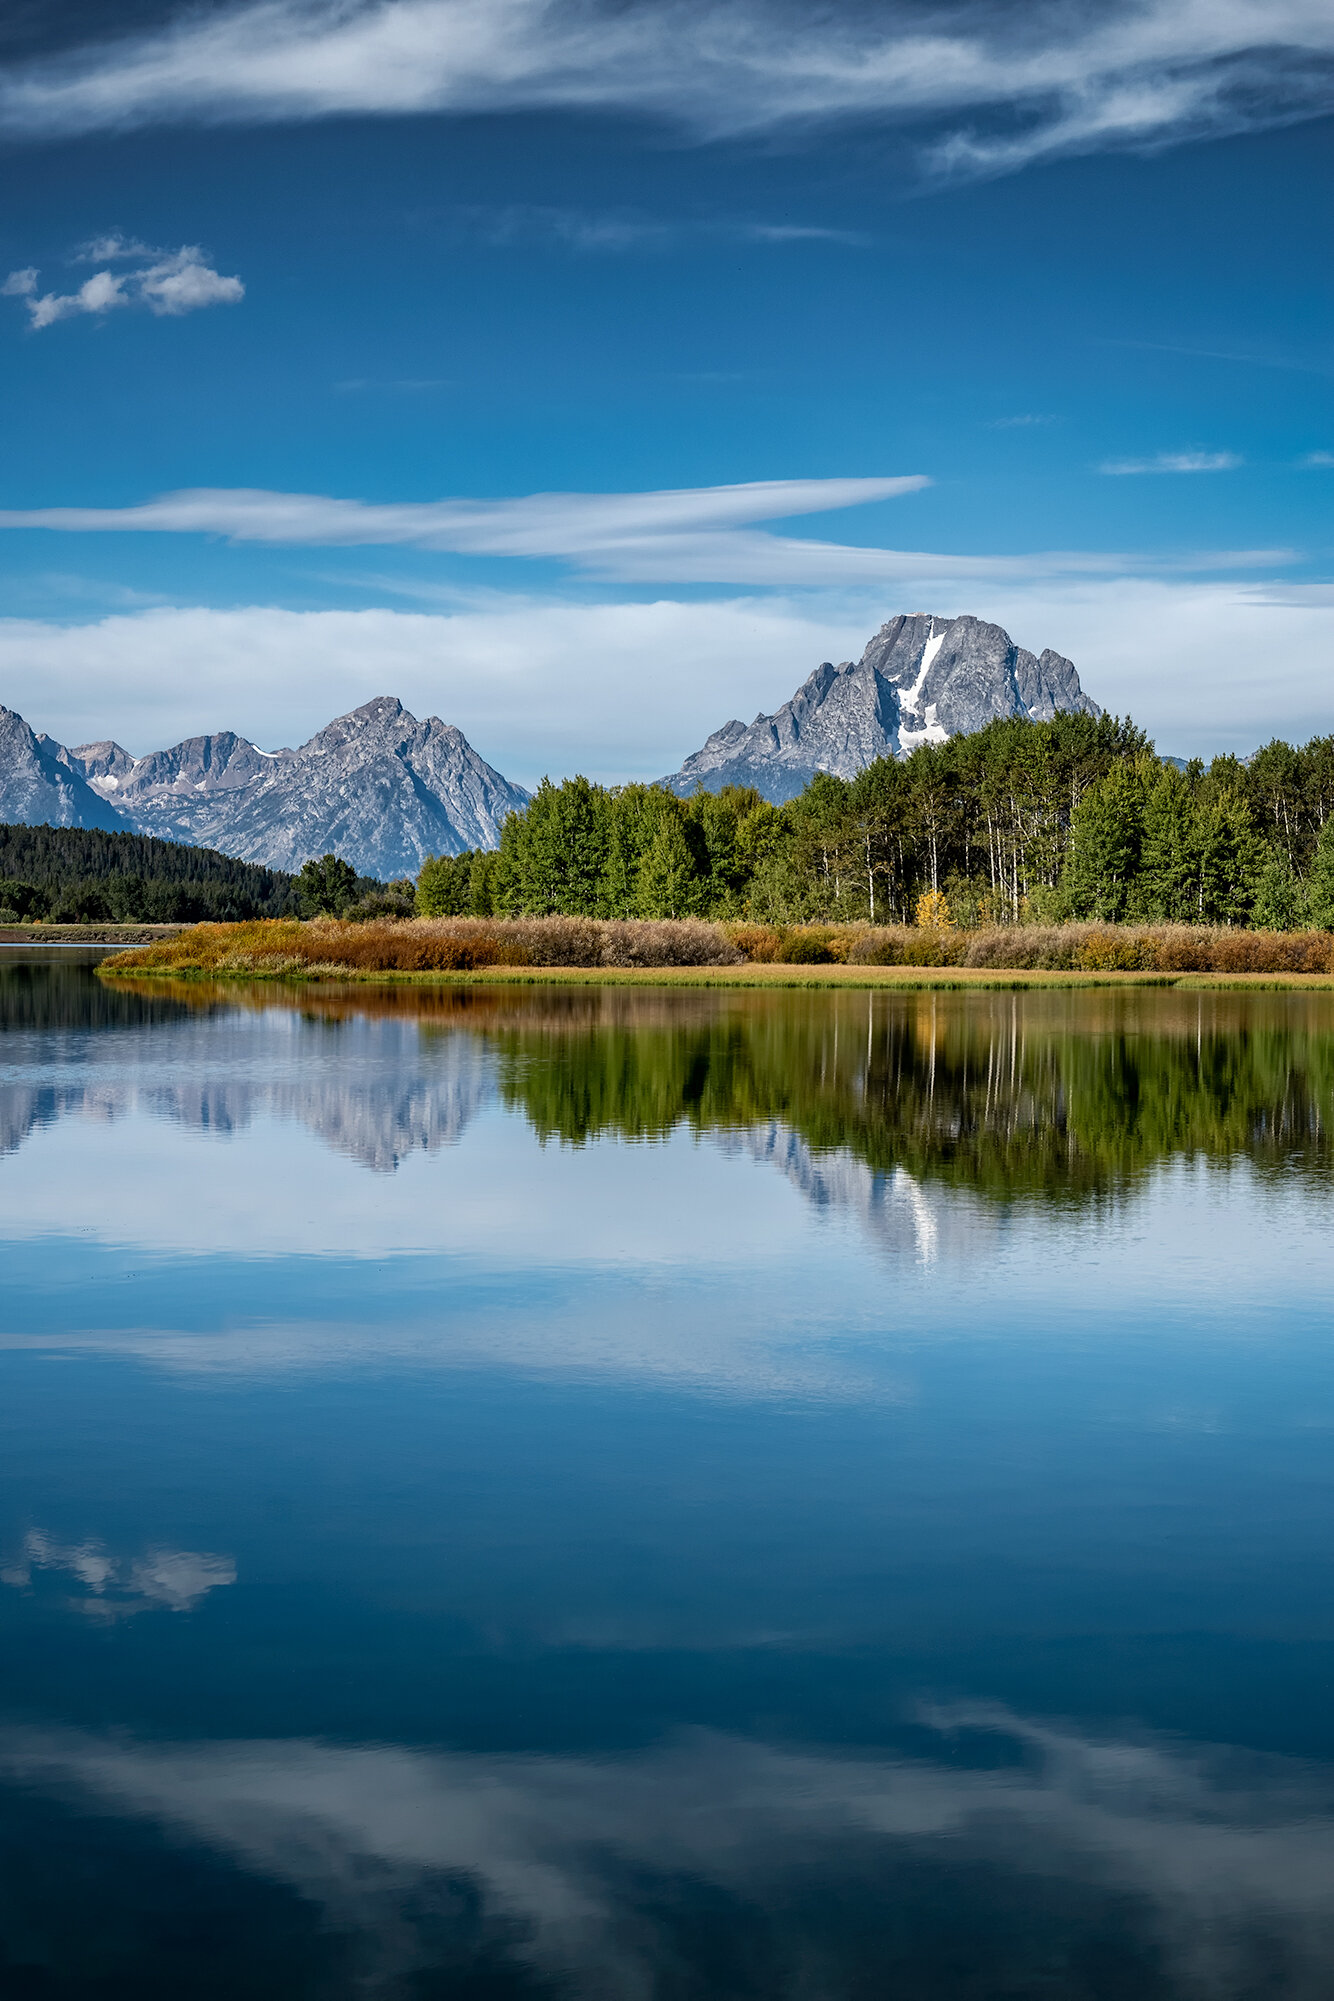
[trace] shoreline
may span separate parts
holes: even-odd
[[[36,948],[77,944],[98,945],[148,945],[178,936],[190,927],[183,923],[159,924],[107,923],[82,924],[0,925],[0,946],[30,946]]]
[[[503,966],[465,970],[416,972],[353,969],[303,974],[236,968],[163,970],[126,967],[111,959],[96,969],[100,978],[159,982],[165,985],[264,985],[276,988],[375,986],[438,988],[497,986],[580,986],[935,991],[1114,988],[1334,992],[1334,973],[1316,974],[1257,972],[1164,972],[1145,970],[1064,970],[944,967],[940,969],[838,965],[749,964],[740,966],[639,968]]]

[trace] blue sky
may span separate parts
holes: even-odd
[[[848,5],[819,15],[758,1],[635,0],[612,10],[561,0],[395,0],[225,5],[201,11],[118,6],[119,39],[106,40],[106,13],[56,4],[17,13],[0,45],[0,277],[12,273],[0,305],[0,699],[68,742],[113,733],[138,752],[201,728],[234,727],[266,744],[302,739],[337,711],[386,691],[461,724],[483,754],[518,779],[579,767],[612,778],[667,770],[727,716],[776,707],[819,659],[848,657],[897,610],[971,611],[1072,656],[1096,698],[1135,715],[1168,750],[1205,751],[1334,728],[1334,341],[1331,337],[1334,14],[1305,0],[1103,0],[1095,7]]]

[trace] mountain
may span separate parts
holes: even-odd
[[[120,829],[124,824],[78,773],[61,761],[61,748],[46,737],[35,734],[19,714],[0,705],[0,822]]]
[[[900,615],[879,629],[857,663],[822,663],[775,715],[759,715],[751,725],[729,720],[663,784],[684,796],[698,788],[715,791],[728,784],[751,785],[777,804],[797,795],[817,770],[848,778],[879,757],[907,755],[921,744],[941,742],[1006,716],[1048,720],[1059,711],[1101,712],[1084,692],[1072,662],[1048,648],[1038,657],[1018,647],[1001,628],[969,616]]]
[[[418,722],[395,698],[381,697],[335,720],[299,748],[266,752],[230,731],[189,739],[168,750],[135,759],[113,740],[67,748],[34,736],[20,718],[0,709],[0,818],[113,828],[205,846],[268,868],[297,871],[307,858],[333,849],[363,874],[386,879],[415,874],[427,855],[496,846],[504,818],[530,796],[480,759],[459,730],[435,717]]]

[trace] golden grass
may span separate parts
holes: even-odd
[[[938,934],[904,927],[713,925],[697,921],[621,923],[556,917],[535,919],[388,920],[364,923],[282,920],[200,925],[118,956],[101,968],[107,977],[152,976],[175,979],[310,982],[561,982],[627,984],[923,988],[1049,985],[1218,983],[1324,985],[1334,976],[1333,941],[1328,933],[1270,933],[1189,927],[1031,926]]]

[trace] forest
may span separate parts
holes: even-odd
[[[300,907],[295,877],[242,862],[213,851],[135,834],[88,829],[0,824],[0,921],[180,923],[243,920],[292,914]]]
[[[680,799],[664,788],[639,784],[607,788],[580,777],[540,786],[527,810],[506,820],[499,849],[430,859],[418,876],[417,909],[426,916],[574,915],[616,919],[696,917],[778,924],[821,922],[911,923],[928,896],[934,917],[962,926],[1094,921],[1334,929],[1334,735],[1296,747],[1276,739],[1247,760],[1227,756],[1185,764],[1163,759],[1129,719],[1061,714],[1049,723],[1000,720],[975,733],[874,763],[849,781],[818,773],[801,795],[779,808],[741,787]]]

